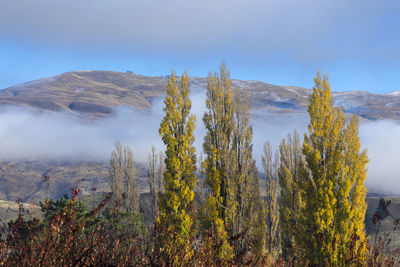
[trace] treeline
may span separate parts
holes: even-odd
[[[139,188],[136,181],[136,172],[131,149],[117,143],[110,161],[110,186],[112,192],[92,212],[85,209],[77,198],[79,191],[75,190],[72,199],[65,198],[56,202],[49,200],[41,204],[45,219],[25,221],[21,214],[17,221],[11,222],[1,244],[1,263],[7,265],[124,266],[215,266],[248,265],[275,266],[364,266],[395,265],[395,260],[381,256],[369,242],[365,231],[366,193],[365,182],[368,159],[366,151],[361,151],[356,114],[347,122],[341,109],[334,106],[327,77],[317,74],[314,80],[315,84],[309,98],[308,110],[310,121],[303,140],[296,131],[282,140],[277,151],[273,151],[269,142],[265,142],[262,163],[265,186],[263,190],[253,153],[249,97],[246,90],[233,89],[229,72],[223,63],[218,72],[208,74],[206,109],[202,119],[206,129],[201,156],[197,159],[194,145],[196,118],[191,112],[190,87],[187,72],[178,79],[173,71],[169,78],[164,103],[164,117],[160,123],[159,133],[166,147],[165,152],[157,154],[154,147],[149,155],[147,174],[150,188],[152,221],[146,228],[139,210]]]

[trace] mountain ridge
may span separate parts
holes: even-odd
[[[153,98],[165,96],[165,88],[169,76],[147,76],[135,74],[131,72],[95,71],[85,70],[68,72],[23,83],[0,90],[0,105],[8,105],[32,108],[48,112],[56,112],[63,111],[75,115],[91,119],[103,118],[111,115],[118,106],[125,106],[139,110],[150,109]],[[264,82],[251,80],[247,81],[232,79],[233,88],[245,89],[249,91],[251,107],[254,110],[262,110],[267,113],[286,115],[306,111],[310,89],[297,86],[280,86]],[[400,120],[400,95],[397,91],[387,94],[377,94],[365,91],[347,91],[343,92],[333,92],[335,104],[342,107],[344,112],[357,114],[367,120],[389,119]],[[193,93],[205,92],[207,78],[201,77],[190,77],[190,83]]]

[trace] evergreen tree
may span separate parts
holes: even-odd
[[[158,225],[163,225],[165,230],[163,242],[159,242],[164,246],[162,249],[168,255],[172,255],[171,250],[178,248],[186,252],[189,258],[193,250],[187,242],[188,238],[193,234],[193,222],[192,220],[196,181],[195,170],[196,172],[196,162],[195,147],[193,146],[194,138],[193,132],[195,127],[195,116],[190,114],[191,104],[189,97],[189,79],[187,73],[184,73],[179,84],[173,71],[166,87],[167,95],[164,101],[165,105],[164,109],[165,115],[160,125],[159,132],[166,147],[165,158],[164,187],[164,193],[160,194],[159,206],[160,214],[158,221]],[[171,264],[176,265],[175,259],[171,259]]]
[[[304,204],[299,221],[298,242],[305,260],[314,265],[337,266],[359,265],[364,262],[365,245],[363,221],[365,214],[365,191],[364,182],[366,170],[367,157],[365,152],[359,152],[358,122],[354,118],[347,127],[341,110],[334,107],[330,86],[326,76],[322,78],[319,74],[315,78],[315,85],[309,100],[308,112],[310,116],[309,133],[304,136],[303,151],[310,172],[301,176],[300,182]]]
[[[265,200],[266,204],[266,217],[267,235],[266,242],[268,251],[271,252],[276,249],[279,244],[278,239],[279,234],[278,231],[279,215],[278,201],[278,186],[277,175],[279,160],[279,158],[275,158],[273,161],[273,155],[271,146],[269,142],[264,143],[264,149],[262,159],[262,165],[264,170],[264,174],[266,182],[266,196]],[[278,156],[277,152],[275,156]]]
[[[43,214],[43,224],[47,224],[52,221],[55,217],[60,215],[67,210],[71,206],[73,206],[76,217],[79,220],[85,220],[85,219],[90,221],[90,218],[86,219],[89,212],[87,208],[82,201],[78,200],[79,201],[71,201],[71,200],[68,194],[64,194],[61,199],[56,201],[52,199],[48,199],[44,202],[39,202],[40,207]]]
[[[280,154],[280,163],[278,173],[281,200],[279,212],[280,222],[279,228],[282,252],[283,257],[287,260],[293,260],[295,255],[295,239],[297,227],[298,215],[302,206],[302,202],[299,185],[300,174],[305,171],[304,159],[302,153],[302,147],[298,133],[295,131],[292,135],[290,134],[285,138],[282,141],[279,148]]]

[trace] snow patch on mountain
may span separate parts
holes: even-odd
[[[400,90],[396,90],[396,91],[391,92],[386,95],[400,96]]]

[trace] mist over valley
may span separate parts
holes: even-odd
[[[153,144],[159,152],[164,149],[158,130],[163,114],[162,110],[167,77],[151,77],[134,74],[130,72],[125,73],[104,71],[77,71],[29,82],[0,90],[0,186],[0,198],[7,200],[23,199],[27,201],[31,198],[44,199],[49,193],[54,199],[70,192],[70,188],[77,186],[79,182],[84,194],[93,193],[91,189],[96,188],[96,192],[108,191],[108,162],[116,140],[132,148],[135,162],[139,165],[139,179],[142,192],[147,190],[147,185],[145,169],[148,155]],[[366,184],[371,195],[398,195],[400,166],[396,163],[400,156],[400,143],[396,141],[400,133],[400,94],[375,94],[358,91],[333,93],[336,105],[341,106],[349,118],[352,111],[360,116],[360,136],[363,148],[367,148],[370,160]],[[282,138],[296,130],[302,136],[307,129],[308,115],[306,108],[310,89],[292,86],[280,86],[254,81],[233,80],[233,88],[248,90],[250,94],[251,112],[251,124],[253,128],[253,154],[261,171],[261,156],[264,142],[269,141],[276,150]],[[205,109],[205,96],[206,78],[194,77],[190,79],[192,107],[192,111],[196,116],[195,144],[198,156],[203,151],[202,146],[205,130],[202,120]],[[50,190],[44,185],[42,179],[48,174],[52,182]]]

